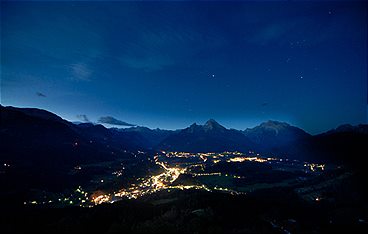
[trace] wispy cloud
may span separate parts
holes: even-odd
[[[40,92],[36,92],[36,95],[39,97],[44,97],[42,98],[48,97],[46,95]]]
[[[74,63],[69,66],[71,70],[72,75],[72,79],[80,81],[90,81],[90,78],[92,74],[92,70],[86,65],[88,64],[82,63]]]
[[[108,116],[104,116],[106,117],[100,117],[98,121],[100,123],[108,124],[112,125],[125,126],[137,126],[133,124],[131,124],[114,118],[115,117]]]
[[[82,114],[78,115],[76,115],[77,119],[78,119],[84,122],[90,122],[88,117],[86,116],[88,115]]]

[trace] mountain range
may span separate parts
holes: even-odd
[[[212,119],[210,119],[203,125],[198,125],[195,123],[190,126],[175,133],[171,134],[160,143],[156,148],[164,150],[173,151],[200,152],[211,152],[236,151],[248,151],[253,149],[254,145],[248,137],[244,135],[241,131],[231,129],[227,129]]]
[[[106,128],[100,124],[86,123],[75,124],[65,120],[58,116],[45,110],[30,108],[0,107],[1,113],[0,139],[0,160],[20,160],[30,164],[42,164],[47,159],[52,159],[52,164],[56,165],[104,161],[118,157],[129,157],[126,152],[140,150],[167,151],[208,152],[237,151],[247,152],[251,150],[269,156],[286,157],[292,159],[321,161],[352,162],[356,155],[367,155],[368,125],[353,126],[349,125],[343,125],[322,134],[311,135],[301,129],[283,122],[273,121],[267,121],[255,127],[243,130],[227,129],[211,118],[203,125],[193,124],[187,128],[174,131],[170,130],[154,129],[143,127],[133,127],[121,129],[113,128]]]

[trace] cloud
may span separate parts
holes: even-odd
[[[48,97],[46,95],[40,92],[36,92],[36,95],[39,97],[44,97],[42,98]]]
[[[80,120],[84,122],[90,122],[87,116],[88,115],[83,114],[79,114],[81,115],[76,115],[76,117]]]
[[[98,121],[99,123],[103,123],[112,125],[127,126],[136,126],[136,125],[128,123],[125,122],[114,118],[115,117],[108,116],[104,116],[106,117],[100,117]]]
[[[92,70],[84,63],[76,63],[69,65],[69,66],[71,70],[72,75],[72,79],[82,81],[90,81],[90,78],[92,74]]]

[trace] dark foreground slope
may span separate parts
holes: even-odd
[[[33,208],[24,208],[20,210],[3,211],[0,215],[2,231],[13,233],[19,232],[56,233],[364,233],[367,229],[367,220],[364,214],[366,206],[361,198],[352,201],[333,203],[328,201],[314,202],[310,203],[303,200],[291,189],[273,189],[271,190],[264,190],[254,194],[237,196],[219,193],[211,193],[200,191],[182,191],[162,192],[137,200],[131,200],[90,208],[39,209]],[[346,189],[355,188],[348,185]]]
[[[0,198],[0,204],[11,204],[15,201],[19,202],[25,200],[23,196],[31,189],[64,190],[70,186],[74,186],[81,182],[71,176],[71,172],[74,168],[84,164],[96,164],[124,159],[125,160],[133,159],[133,155],[126,150],[135,149],[135,145],[132,143],[131,138],[122,136],[118,133],[116,134],[100,125],[79,126],[66,121],[54,114],[40,109],[4,107],[0,106],[0,160],[1,164],[0,171],[0,183],[1,187]]]

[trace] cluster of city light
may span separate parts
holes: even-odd
[[[238,179],[243,179],[246,177],[242,176],[234,175],[224,174],[220,172],[215,172],[211,173],[192,173],[190,174],[194,177],[207,176],[221,176],[230,177]]]
[[[119,170],[112,173],[112,174],[117,176],[115,177],[119,177],[123,175],[123,170]]]
[[[323,170],[325,169],[325,165],[323,164],[306,163],[305,163],[304,166],[305,167],[309,168],[311,172],[312,171],[314,172],[318,170],[324,171]]]
[[[203,161],[204,162],[208,161],[207,160],[207,156],[201,154],[200,157]]]
[[[226,152],[218,153],[211,152],[207,153],[199,153],[197,154],[201,154],[208,157],[217,158],[229,156],[239,156],[244,155],[243,153],[236,151],[224,151]]]
[[[165,156],[171,158],[169,157],[184,158],[196,157],[196,154],[185,152],[167,152],[167,153],[164,151],[161,152],[165,155]]]
[[[89,200],[89,196],[87,192],[83,190],[81,186],[78,186],[78,187],[73,193],[68,196],[60,198],[53,200],[52,199],[40,201],[32,200],[34,201],[25,202],[22,204],[27,205],[43,205],[54,204],[73,205],[78,205],[82,207],[84,207],[89,206],[88,202]]]
[[[10,164],[8,163],[3,163],[3,168],[0,168],[0,174],[7,173],[5,172],[9,169],[6,168],[10,168]]]
[[[216,186],[212,189],[219,191],[226,192],[233,194],[234,195],[245,194],[247,193],[237,191],[230,189]]]
[[[131,184],[129,188],[124,188],[112,194],[105,194],[97,196],[92,199],[95,204],[99,204],[107,202],[112,202],[120,198],[136,199],[145,195],[157,192],[161,190],[174,189],[186,190],[187,189],[200,189],[208,191],[212,191],[214,190],[226,192],[233,194],[241,194],[238,192],[227,188],[217,187],[217,186],[212,189],[204,185],[172,185],[179,177],[179,176],[187,171],[187,167],[171,167],[159,160],[160,155],[154,155],[154,162],[161,167],[164,171],[157,175],[142,179],[140,183],[136,184]],[[238,152],[225,152],[221,154],[211,153],[201,153],[195,154],[183,152],[161,152],[168,158],[186,158],[197,157],[201,158],[203,162],[206,162],[208,157],[217,158],[234,155],[244,155]],[[240,179],[245,177],[241,176],[224,174],[220,172],[215,172],[211,173],[190,173],[193,177],[202,176],[228,176]],[[234,162],[241,161],[251,161],[264,162],[268,160],[256,157],[236,157]],[[203,166],[203,164],[196,165],[190,165],[190,167],[197,166]],[[220,159],[216,159],[216,164],[220,161]]]
[[[205,163],[208,159],[215,164],[222,161],[227,162],[244,162],[249,161],[262,163],[276,160],[281,162],[281,159],[273,158],[262,158],[257,156],[247,157],[243,154],[239,152],[209,153],[195,153],[197,154],[182,152],[162,152],[164,155],[155,155],[153,158],[153,162],[163,170],[160,174],[150,176],[146,178],[139,178],[136,184],[132,184],[128,187],[120,189],[119,191],[108,194],[99,194],[91,197],[91,201],[94,205],[105,203],[110,203],[123,198],[134,199],[163,190],[177,189],[181,190],[192,189],[196,189],[210,191],[218,191],[227,192],[233,194],[243,194],[243,193],[227,188],[217,186],[210,188],[205,185],[172,185],[179,177],[182,173],[188,173],[194,177],[207,176],[228,176],[237,179],[242,179],[246,178],[243,176],[224,174],[220,172],[204,173],[195,173],[192,169],[196,167],[201,167],[204,171]],[[189,158],[196,157],[202,159],[202,163],[192,164],[194,163],[183,163],[172,166],[169,166],[163,157],[170,158]],[[324,165],[318,164],[306,164],[303,165],[312,171],[316,171],[317,169],[324,170]],[[112,173],[117,176],[122,176],[122,170],[118,171]]]
[[[92,197],[92,201],[95,205],[109,202],[113,202],[122,198],[136,199],[145,195],[150,194],[157,192],[161,190],[174,189],[186,190],[187,189],[198,189],[209,191],[217,190],[220,191],[228,192],[232,194],[239,194],[239,193],[230,189],[218,187],[214,187],[213,190],[204,185],[172,185],[179,177],[181,174],[186,173],[188,167],[171,167],[164,163],[159,160],[160,155],[154,155],[154,162],[162,168],[163,172],[157,175],[154,175],[147,178],[142,178],[139,183],[135,184],[131,184],[131,186],[120,190],[111,194],[100,194],[96,196]],[[169,158],[175,157],[182,158],[187,158],[195,156],[201,158],[205,162],[209,156],[219,157],[214,153],[204,153],[194,154],[182,152],[169,152],[163,155]],[[189,173],[195,176],[222,176],[222,173],[218,172],[212,173]],[[224,176],[230,176],[234,178],[245,178],[240,176],[224,174]],[[228,152],[226,155],[230,154]]]
[[[181,158],[201,157],[209,157],[216,158],[230,156],[235,156],[235,155],[239,156],[243,155],[243,153],[235,151],[236,152],[232,152],[226,151],[222,153],[209,152],[205,153],[198,153],[180,152],[169,152],[161,151],[161,153],[167,157],[172,158],[172,157]]]
[[[212,173],[193,173],[193,176],[196,176],[194,177],[199,176],[220,176],[223,174],[220,172],[214,172]]]
[[[159,161],[157,155],[154,158],[156,164],[160,166],[164,171],[158,175],[154,175],[150,177],[142,179],[140,183],[136,184],[131,184],[131,186],[127,188],[124,188],[112,194],[101,194],[92,198],[92,202],[97,205],[108,202],[113,202],[119,199],[124,197],[130,199],[136,199],[142,196],[156,192],[165,189],[169,189],[171,184],[176,180],[177,180],[180,175],[186,171],[186,168],[170,167],[164,163]]]
[[[212,192],[212,190],[206,186],[204,185],[177,185],[175,186],[168,186],[169,189],[176,189],[185,190],[192,189],[201,190],[205,190],[211,192]]]
[[[203,162],[207,162],[207,160],[211,158],[213,163],[218,163],[222,161],[223,159],[221,158],[227,158],[231,157],[232,158],[225,160],[228,162],[241,162],[248,161],[265,162],[274,160],[278,160],[279,159],[271,158],[265,158],[257,157],[260,155],[253,152],[249,152],[257,156],[248,157],[244,157],[244,154],[240,152],[234,151],[236,152],[231,152],[215,153],[211,152],[207,153],[198,153],[176,152],[168,152],[162,151],[162,152],[166,157],[171,158],[190,158],[195,157],[200,158]],[[156,154],[155,159],[159,158]]]
[[[57,202],[69,205],[77,205],[87,207],[104,203],[112,203],[123,198],[134,199],[163,190],[177,189],[182,190],[192,189],[210,191],[220,191],[229,193],[234,195],[239,194],[246,194],[224,187],[220,187],[217,185],[213,187],[209,187],[203,184],[182,185],[180,184],[172,185],[181,175],[185,173],[194,177],[209,176],[224,176],[236,179],[244,179],[244,176],[234,175],[217,172],[211,172],[205,173],[205,168],[211,164],[216,164],[220,162],[233,162],[237,163],[248,162],[255,162],[262,163],[274,161],[278,162],[288,161],[288,159],[268,158],[263,158],[253,152],[249,152],[251,156],[246,156],[242,153],[238,152],[208,153],[165,152],[161,152],[164,154],[157,154],[149,161],[153,162],[161,168],[161,173],[137,179],[137,182],[130,185],[115,192],[107,193],[100,191],[90,195],[83,191],[80,185],[75,191],[75,193],[67,197],[60,198],[56,200],[34,201],[26,202],[23,204],[45,204]],[[325,164],[301,163],[300,166],[304,166],[313,172],[321,171],[325,170]],[[112,172],[112,175],[119,177],[123,175],[124,166],[122,169]],[[202,160],[195,163],[184,159],[195,157]],[[180,160],[175,160],[176,164],[170,164],[170,158],[183,158]],[[82,170],[81,166],[75,166],[73,170]],[[138,152],[138,154],[146,154],[143,152]],[[101,179],[101,184],[105,181]],[[8,167],[8,164],[3,165]],[[320,197],[315,200],[318,201]]]
[[[95,197],[92,197],[92,202],[96,205],[104,203],[111,201],[111,195],[109,194],[101,194],[103,195],[99,195]]]
[[[256,157],[234,157],[236,158],[231,158],[226,161],[229,162],[238,162],[253,161],[263,163],[263,162],[267,162],[268,160],[268,159]]]

